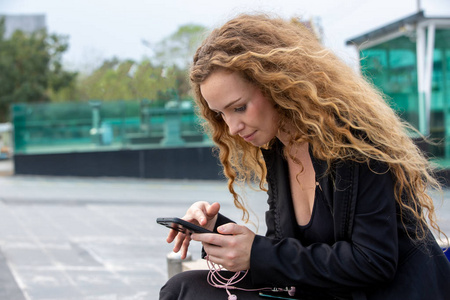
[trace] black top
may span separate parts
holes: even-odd
[[[270,150],[262,150],[267,167],[268,197],[269,210],[266,212],[267,236],[256,235],[252,245],[250,260],[250,271],[254,286],[272,286],[277,287],[296,286],[301,290],[306,287],[333,293],[351,292],[354,300],[447,299],[450,294],[450,263],[429,231],[425,241],[411,241],[408,235],[414,235],[415,224],[404,212],[403,219],[407,224],[403,226],[394,195],[394,180],[386,165],[372,160],[369,164],[347,161],[337,161],[332,164],[329,173],[327,162],[311,157],[316,176],[316,180],[320,185],[326,203],[331,210],[335,241],[332,245],[317,242],[307,246],[297,237],[298,227],[291,198],[288,167],[283,155],[282,145],[278,141]],[[216,226],[230,222],[225,217],[219,216]],[[317,219],[318,214],[316,209],[313,222]],[[319,215],[318,222],[326,219]]]
[[[296,236],[298,228],[291,198],[288,167],[283,155],[283,145],[279,141],[268,150],[262,150],[267,168],[268,196],[269,209],[266,213],[267,236],[256,235],[251,248],[250,267],[253,283],[259,286],[284,286],[311,287],[332,292],[345,290],[352,293],[354,299],[446,299],[442,295],[450,295],[448,280],[450,273],[450,264],[429,231],[425,242],[412,242],[408,235],[414,234],[415,224],[404,212],[403,221],[407,223],[407,233],[397,209],[394,190],[394,181],[388,167],[383,163],[372,161],[368,164],[349,161],[337,161],[332,163],[330,173],[327,162],[319,160],[311,155],[317,181],[320,185],[326,204],[331,208],[335,242],[331,244],[317,242],[306,247]],[[320,216],[319,221],[326,219]]]
[[[325,201],[324,197],[319,185],[316,185],[314,203],[311,218],[308,224],[298,226],[298,231],[297,235],[298,239],[302,242],[303,246],[308,246],[314,243],[325,243],[331,245],[335,243],[334,235],[334,231],[333,220],[330,208]]]

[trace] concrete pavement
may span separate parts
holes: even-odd
[[[184,181],[98,178],[68,178],[21,176],[2,176],[0,180],[0,300],[75,300],[158,299],[159,288],[167,281],[166,256],[173,247],[165,242],[168,229],[155,223],[156,217],[182,216],[189,205],[195,200],[218,201],[222,204],[222,211],[236,220],[240,219],[240,213],[232,205],[232,201],[227,191],[225,181]],[[262,201],[261,212],[265,206],[265,193],[249,192],[250,202]],[[200,258],[200,244],[193,242],[191,249],[192,259]]]
[[[222,204],[222,212],[236,220],[240,220],[240,212],[234,208],[224,181],[198,181],[130,179],[16,176],[2,175],[0,179],[0,300],[123,300],[158,299],[159,289],[167,279],[166,256],[173,247],[165,242],[168,229],[155,223],[156,217],[182,216],[189,205],[196,200],[217,201]],[[256,214],[251,218],[256,223],[255,215],[260,220],[259,232],[264,234],[265,193],[248,190],[247,197]],[[450,191],[446,190],[444,203],[437,207],[443,230],[450,235]],[[191,253],[194,260],[200,258],[200,244],[192,242]]]

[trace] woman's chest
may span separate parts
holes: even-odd
[[[298,225],[305,225],[309,223],[313,210],[315,199],[315,192],[316,186],[315,173],[311,162],[303,161],[301,165],[290,160],[288,161],[290,194],[291,194],[292,203],[296,219]]]

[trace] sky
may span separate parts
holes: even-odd
[[[48,32],[69,36],[69,50],[65,53],[63,60],[66,67],[73,70],[87,71],[99,65],[103,60],[115,57],[139,61],[144,57],[153,55],[151,48],[143,44],[143,39],[153,45],[174,33],[180,26],[188,24],[199,24],[209,28],[215,28],[240,13],[251,13],[258,12],[275,14],[284,18],[297,17],[318,19],[323,29],[323,43],[350,65],[357,65],[355,47],[344,45],[347,40],[411,15],[417,12],[419,2],[426,16],[450,16],[450,0],[224,0],[220,1],[208,0],[34,0],[0,0],[0,14],[45,14]]]

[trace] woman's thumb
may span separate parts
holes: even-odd
[[[214,216],[219,212],[220,208],[220,204],[217,202],[216,202],[212,204],[207,208],[207,212],[208,216]]]

